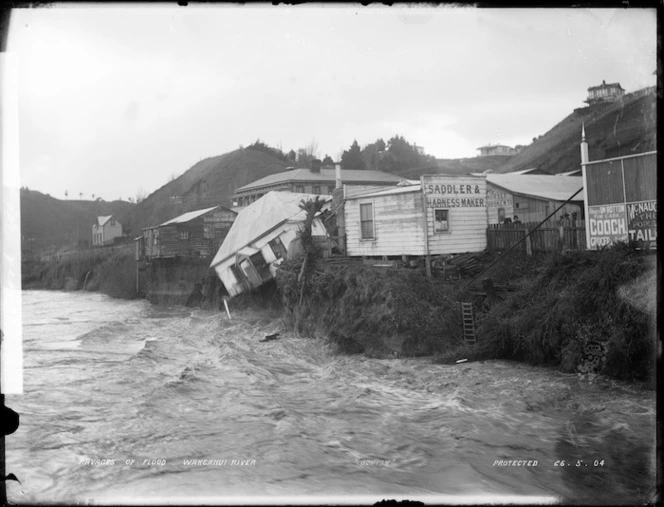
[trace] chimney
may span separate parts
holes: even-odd
[[[321,160],[317,159],[313,159],[311,162],[311,172],[314,173],[320,173],[321,165]]]
[[[341,189],[342,187],[341,168],[340,164],[336,164],[335,167],[336,180],[336,184],[335,188],[337,189]]]

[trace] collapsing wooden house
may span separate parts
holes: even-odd
[[[229,231],[238,213],[222,206],[216,206],[182,214],[158,226],[147,228],[143,230],[142,244],[139,248],[145,258],[166,258],[198,256],[203,257],[211,257],[219,247]]]
[[[271,191],[240,211],[227,236],[214,258],[211,264],[231,297],[256,288],[273,278],[276,272],[276,266],[286,257],[290,246],[304,222],[306,214],[299,206],[303,200],[315,199],[316,195],[278,191]],[[327,238],[327,232],[319,214],[312,222],[312,235],[314,239]],[[318,196],[327,203],[323,209],[328,209],[333,196]]]

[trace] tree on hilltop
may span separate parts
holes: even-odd
[[[344,169],[349,169],[362,170],[366,168],[365,164],[360,147],[357,141],[358,140],[354,140],[349,150],[345,150],[341,157],[341,164]]]

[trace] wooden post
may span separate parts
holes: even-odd
[[[562,221],[561,222],[559,226],[559,248],[561,252],[565,249],[564,238],[564,225]]]
[[[531,238],[529,234],[531,232],[530,231],[527,226],[524,230],[526,237],[525,241],[526,253],[528,256],[532,256],[532,249]]]
[[[432,278],[431,261],[430,255],[426,255],[425,258],[426,276],[431,279]]]

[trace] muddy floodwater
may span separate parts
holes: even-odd
[[[233,312],[231,321],[221,312],[152,307],[145,301],[114,300],[98,293],[23,292],[24,395],[7,395],[6,404],[21,414],[20,429],[6,440],[7,471],[15,474],[22,483],[8,482],[8,497],[14,503],[54,502],[137,503],[208,503],[294,499],[378,500],[391,497],[455,503],[470,498],[557,501],[584,503],[643,503],[652,497],[654,481],[655,393],[640,387],[599,378],[591,382],[556,370],[503,361],[435,365],[429,359],[381,359],[335,355],[323,342],[286,333],[278,316],[253,311]],[[281,331],[280,339],[260,344],[260,338]]]

